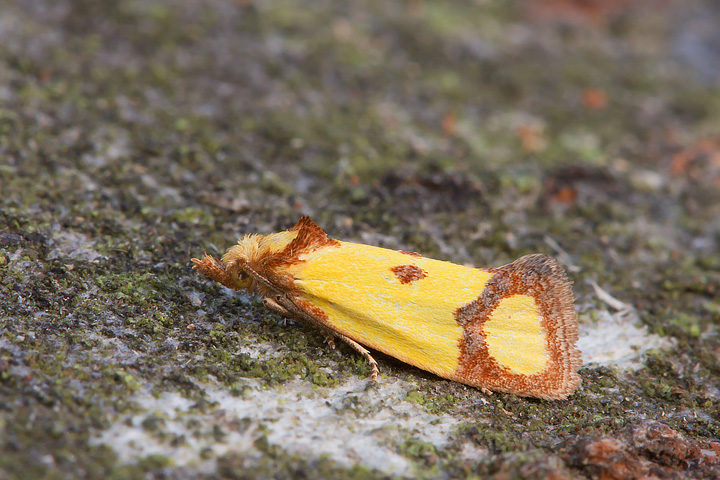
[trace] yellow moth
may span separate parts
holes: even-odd
[[[287,231],[267,235],[247,234],[220,259],[209,256],[192,260],[199,272],[234,290],[246,289],[259,292],[266,307],[280,314],[309,324],[319,329],[331,345],[334,337],[342,339],[371,363],[373,380],[377,378],[377,364],[365,346],[442,377],[480,388],[548,399],[565,399],[582,383],[577,371],[581,364],[580,352],[577,348],[578,328],[571,287],[563,269],[555,259],[542,254],[527,255],[508,265],[489,269],[473,268],[426,258],[414,252],[398,251],[332,239],[308,217],[304,216]]]

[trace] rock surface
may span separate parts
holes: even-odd
[[[718,73],[720,11],[712,1],[507,1],[449,2],[410,1],[306,2],[231,0],[185,1],[0,0],[0,479],[65,478],[720,478],[720,77]],[[371,385],[368,365],[344,344],[333,351],[316,332],[267,312],[258,299],[210,283],[191,270],[190,257],[221,253],[242,234],[274,232],[290,226],[307,213],[332,236],[479,266],[497,266],[534,251],[558,256],[574,282],[584,356],[583,385],[568,401],[552,402],[483,392],[438,378],[379,354],[380,382]]]

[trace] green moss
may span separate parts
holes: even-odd
[[[440,459],[437,451],[434,445],[430,443],[414,438],[407,439],[398,449],[398,453],[411,458],[418,463],[423,467],[417,469],[421,472],[419,476],[428,478],[433,477],[440,472]]]
[[[313,384],[323,387],[335,387],[338,383],[337,379],[333,376],[326,373],[322,371],[317,371],[313,373],[311,377]]]
[[[418,391],[410,391],[405,395],[405,400],[422,405],[425,404],[426,400],[424,394]]]
[[[360,465],[355,465],[348,468],[340,465],[330,459],[323,457],[312,459],[287,454],[281,451],[274,451],[272,455],[260,459],[256,464],[248,466],[245,457],[240,454],[228,454],[218,459],[218,472],[223,478],[236,479],[272,478],[284,480],[291,480],[300,476],[312,476],[316,478],[332,478],[340,480],[356,480],[387,479],[394,478]]]
[[[154,454],[143,457],[139,460],[137,466],[139,470],[144,471],[158,471],[173,465],[173,460],[165,455]]]
[[[193,207],[188,207],[181,210],[176,211],[173,216],[172,219],[178,222],[182,222],[192,224],[197,224],[201,223],[206,224],[211,222],[212,218],[209,213],[205,210]]]

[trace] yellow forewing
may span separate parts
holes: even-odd
[[[463,330],[454,317],[457,309],[477,299],[492,275],[486,271],[376,247],[339,241],[339,246],[328,246],[300,256],[300,262],[290,267],[288,272],[295,277],[295,285],[302,298],[323,310],[338,331],[359,342],[423,369],[446,377],[452,375],[458,367],[459,343],[463,336]],[[425,276],[405,283],[393,272],[392,267],[412,266],[421,269]]]
[[[525,295],[513,295],[502,300],[482,327],[489,353],[494,359],[514,373],[529,375],[537,374],[544,369],[548,361],[546,343],[546,336],[541,324],[541,320],[534,297]]]

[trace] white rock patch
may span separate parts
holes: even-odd
[[[112,447],[123,461],[130,462],[151,454],[160,454],[172,458],[176,466],[187,466],[205,472],[213,471],[216,465],[213,457],[232,452],[244,456],[250,464],[263,454],[255,447],[255,441],[265,434],[269,444],[279,446],[288,453],[314,458],[324,455],[348,467],[360,462],[365,466],[398,476],[411,476],[415,475],[413,462],[397,453],[396,448],[410,437],[441,447],[446,443],[449,432],[458,424],[458,420],[446,415],[432,415],[419,405],[404,400],[406,393],[413,390],[413,385],[399,380],[383,380],[375,390],[365,391],[368,380],[352,379],[335,388],[313,388],[305,381],[291,381],[280,387],[267,389],[254,380],[248,381],[250,389],[239,397],[232,396],[227,389],[219,385],[203,385],[207,399],[214,405],[203,413],[193,408],[193,402],[174,392],[163,393],[158,399],[144,392],[135,399],[143,409],[143,413],[122,418],[94,441]],[[143,421],[152,415],[165,419],[156,432],[142,427]],[[176,447],[169,441],[155,437],[159,433],[185,438]],[[219,426],[225,434],[219,441],[213,431],[214,426]]]
[[[604,310],[600,310],[596,312],[598,318],[596,322],[581,322],[578,346],[582,353],[583,364],[593,364],[605,366],[615,366],[622,369],[636,370],[642,367],[641,356],[649,350],[672,348],[675,343],[674,339],[649,333],[646,326],[640,326],[640,320],[634,311],[622,311],[614,313]]]

